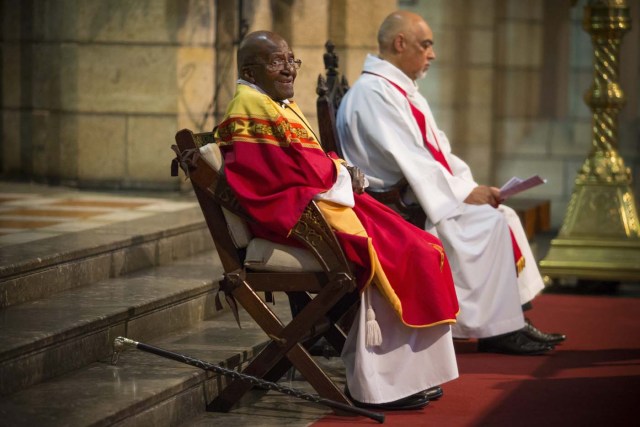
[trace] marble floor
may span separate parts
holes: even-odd
[[[64,234],[88,230],[119,222],[150,217],[157,214],[177,211],[197,206],[192,194],[182,195],[175,193],[161,193],[144,195],[120,192],[116,193],[95,192],[59,187],[52,187],[44,185],[4,182],[0,182],[0,247],[31,242]]]

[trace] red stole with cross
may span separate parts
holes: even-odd
[[[409,104],[413,116],[420,130],[423,140],[425,146],[436,161],[440,163],[449,173],[453,175],[453,173],[443,153],[440,149],[435,131],[433,133],[435,140],[435,147],[427,138],[427,122],[424,115],[409,99],[405,90],[396,83],[381,75],[367,71],[363,73],[374,75],[384,79],[397,89],[406,99]],[[525,260],[513,233],[513,232],[509,226],[510,235],[513,249],[516,272],[519,274],[525,266]]]

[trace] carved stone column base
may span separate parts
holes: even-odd
[[[540,262],[541,273],[552,278],[571,277],[594,280],[629,281],[640,279],[640,242],[613,240],[566,239],[558,238],[552,241],[550,250],[546,258]]]
[[[588,279],[628,281],[640,279],[640,232],[635,201],[630,185],[622,183],[618,184],[591,184],[577,184],[566,214],[563,225],[557,237],[552,240],[550,249],[547,255],[540,263],[541,274],[551,277],[572,277]]]

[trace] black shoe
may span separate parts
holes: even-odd
[[[529,319],[525,319],[526,323],[525,327],[523,328],[523,332],[531,339],[540,343],[555,344],[562,342],[566,339],[566,335],[557,333],[545,333],[533,326]]]
[[[420,392],[398,400],[390,402],[376,404],[357,401],[350,395],[349,391],[345,387],[345,395],[351,400],[355,406],[366,409],[385,410],[413,410],[420,409],[429,404],[429,400],[426,396],[425,392]]]
[[[321,356],[327,359],[334,357],[338,357],[340,356],[336,350],[325,340],[320,340],[307,350],[313,356]]]
[[[443,396],[443,391],[442,387],[438,386],[435,386],[425,390],[422,392],[428,399],[430,401],[436,400]]]
[[[543,354],[553,349],[554,345],[538,342],[531,339],[525,334],[523,330],[519,330],[510,333],[492,337],[479,339],[478,342],[478,351],[483,352],[509,354],[516,355],[536,355]]]

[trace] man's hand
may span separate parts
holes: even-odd
[[[347,170],[348,170],[351,177],[352,183],[352,188],[355,193],[360,194],[364,193],[365,185],[365,176],[363,172],[358,168],[354,166],[346,166]]]
[[[502,200],[500,194],[499,188],[480,185],[475,187],[472,191],[464,201],[465,203],[470,204],[480,205],[484,204],[488,204],[495,208],[500,204]]]

